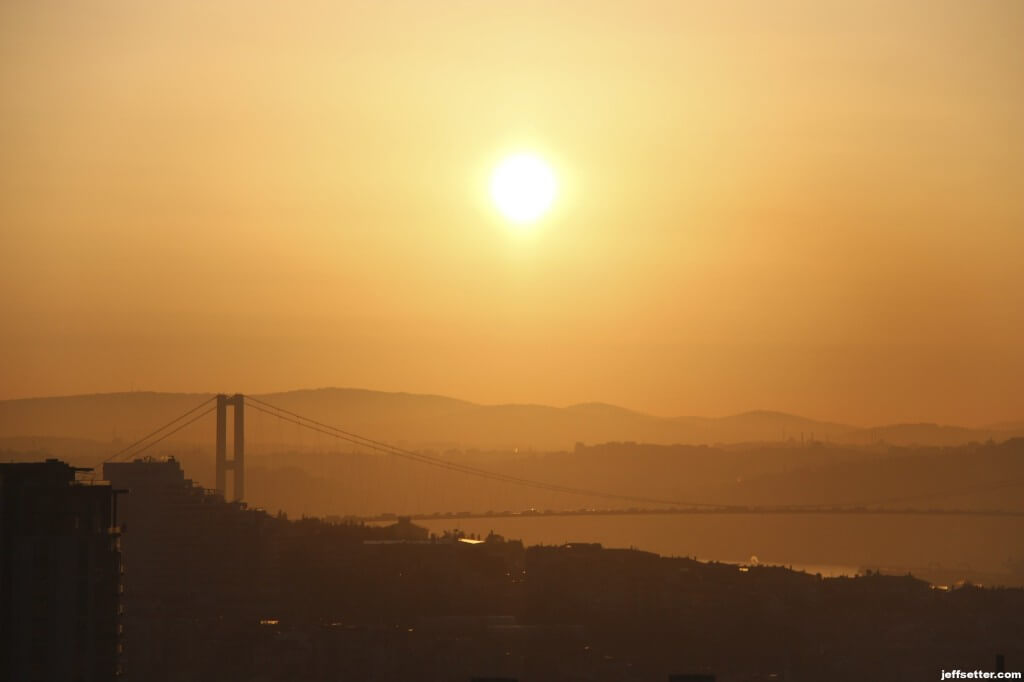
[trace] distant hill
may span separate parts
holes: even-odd
[[[916,424],[899,424],[863,429],[847,434],[844,438],[844,442],[857,443],[872,443],[883,442],[896,445],[914,445],[955,446],[971,442],[1002,441],[1024,433],[1024,429],[1010,427],[1006,429],[987,428],[983,429],[973,429],[955,426],[946,426],[929,423],[920,423]]]
[[[1015,422],[1002,422],[988,425],[984,428],[999,432],[1015,431],[1014,432],[1024,433],[1024,421],[1017,421]]]
[[[436,449],[499,449],[568,450],[577,442],[594,443],[629,441],[659,444],[722,444],[811,440],[864,444],[883,441],[894,444],[949,445],[1022,435],[1021,431],[978,430],[930,424],[906,424],[864,429],[772,411],[756,411],[718,418],[690,417],[659,417],[603,403],[586,403],[565,407],[525,404],[484,405],[441,396],[385,392],[348,388],[323,388],[253,396],[277,406],[362,435],[398,444]],[[23,448],[43,438],[90,440],[115,451],[210,398],[213,394],[134,392],[8,400],[0,402],[0,439],[14,439]],[[246,415],[249,442],[287,446],[310,445],[318,437],[251,409]],[[213,443],[213,419],[206,417],[172,437],[169,442]],[[15,441],[7,440],[5,449],[13,450]]]
[[[525,404],[484,405],[440,396],[384,392],[343,388],[325,388],[254,396],[271,404],[369,437],[411,446],[438,449],[506,449],[569,450],[578,442],[632,441],[654,443],[731,443],[751,441],[776,441],[799,437],[837,438],[853,429],[849,426],[820,422],[776,412],[754,412],[717,419],[692,417],[662,418],[599,402],[560,407]],[[137,392],[0,401],[0,438],[37,438],[88,439],[113,446],[126,444],[208,399],[213,395]],[[250,440],[291,445],[310,442],[316,434],[296,433],[296,428],[250,408],[247,414],[247,433]],[[174,440],[199,443],[212,441],[212,419],[206,419],[177,433]]]

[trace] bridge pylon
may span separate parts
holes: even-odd
[[[234,474],[233,489],[233,501],[242,501],[244,497],[244,397],[241,393],[229,397],[225,394],[218,394],[216,398],[216,491],[227,498],[226,491],[227,470],[232,470]],[[233,449],[233,460],[226,460],[226,432],[227,410],[229,404],[233,409],[233,424],[234,428]]]

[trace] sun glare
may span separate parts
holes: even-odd
[[[515,223],[524,224],[533,222],[542,216],[550,207],[555,197],[557,185],[554,173],[549,165],[539,157],[529,154],[518,154],[504,158],[492,174],[490,189],[492,198],[501,214],[507,219]]]

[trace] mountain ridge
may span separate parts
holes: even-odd
[[[579,442],[629,441],[662,444],[723,444],[813,439],[862,444],[884,442],[899,445],[953,445],[972,441],[997,440],[1023,435],[1019,430],[974,429],[954,425],[922,424],[891,424],[865,428],[773,410],[754,410],[718,417],[681,416],[663,417],[603,402],[578,403],[562,407],[532,403],[482,404],[441,395],[381,391],[348,387],[323,387],[254,394],[250,397],[372,438],[430,448],[458,448],[567,450]],[[101,442],[129,441],[146,434],[172,418],[213,397],[215,393],[135,391],[0,400],[0,438],[29,437],[83,438]],[[273,418],[253,409],[247,417],[253,440],[274,440]],[[211,439],[201,425],[182,430],[180,441],[205,442]],[[283,444],[293,437],[278,438]]]

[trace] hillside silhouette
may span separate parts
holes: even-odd
[[[587,403],[561,407],[532,404],[485,405],[442,396],[343,388],[328,388],[265,394],[256,396],[277,406],[373,438],[418,448],[570,450],[577,442],[593,443],[631,441],[658,444],[724,444],[813,440],[858,444],[884,442],[896,445],[957,445],[973,441],[1002,440],[1024,433],[1019,424],[1006,424],[1006,429],[978,429],[930,424],[890,425],[862,428],[772,411],[755,411],[723,417],[661,417],[602,403]],[[132,441],[201,402],[213,394],[187,393],[133,392],[7,400],[0,403],[0,450],[65,449],[71,441],[57,442],[50,439],[82,439],[109,446]],[[280,425],[250,429],[249,442],[291,447],[303,446],[294,431]],[[203,421],[178,433],[171,442],[205,445],[212,437],[212,428]],[[73,443],[78,452],[90,449],[85,442]]]

